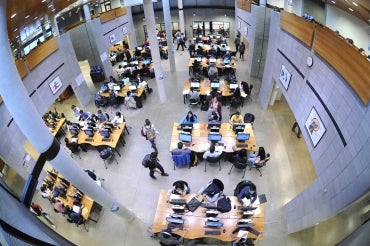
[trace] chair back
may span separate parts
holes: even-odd
[[[221,191],[225,190],[224,189],[224,185],[222,181],[218,179],[214,178],[216,179],[213,179],[212,183],[213,183],[218,186]]]
[[[172,154],[172,158],[176,166],[179,167],[186,166],[190,164],[190,154],[188,153],[182,153],[180,154]]]
[[[206,160],[207,161],[211,163],[215,163],[220,161],[222,157],[223,154],[219,155],[221,156],[215,157],[207,157]]]

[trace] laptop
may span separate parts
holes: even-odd
[[[118,91],[122,90],[121,89],[121,86],[119,85],[114,85],[113,88],[113,90]]]
[[[198,82],[191,82],[190,85],[191,87],[196,89],[200,87],[200,83]]]
[[[211,88],[219,88],[220,87],[220,83],[218,82],[211,82]]]
[[[136,91],[137,89],[136,85],[130,85],[129,88],[130,91]]]
[[[238,84],[236,83],[233,83],[229,84],[229,88],[232,90],[235,90],[238,86]]]
[[[210,58],[209,61],[211,63],[216,63],[217,59],[215,58]]]

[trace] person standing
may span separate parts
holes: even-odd
[[[194,42],[193,44],[191,40],[189,40],[189,44],[188,49],[190,58],[193,58],[195,50],[195,47]]]
[[[240,43],[240,39],[239,35],[237,35],[234,41],[234,42],[236,49],[236,53],[235,53],[236,55],[239,49]]]
[[[244,42],[241,42],[240,46],[239,47],[240,56],[239,59],[242,59],[244,62],[244,58],[245,46]]]
[[[149,119],[146,119],[145,122],[144,126],[142,128],[142,133],[151,144],[152,149],[153,148],[156,153],[158,153],[158,152],[155,141],[156,137],[159,133],[154,124],[153,125]]]

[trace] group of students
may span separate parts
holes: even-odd
[[[256,185],[252,182],[248,180],[244,180],[239,182],[234,190],[234,195],[243,206],[248,206],[254,203],[257,199],[257,190]],[[224,187],[223,182],[218,179],[213,179],[205,184],[198,192],[198,196],[204,197],[200,200],[208,199],[206,200],[211,203],[216,203],[223,193]],[[157,234],[159,240],[161,245],[178,245],[183,243],[187,231],[184,227],[182,235],[178,235],[174,233],[172,227],[168,227]],[[191,193],[191,190],[187,182],[183,180],[178,180],[173,183],[172,187],[168,191],[168,196],[173,194],[177,195],[184,196]],[[241,243],[246,241],[243,239],[241,239],[236,241],[239,243],[236,245],[248,245]]]

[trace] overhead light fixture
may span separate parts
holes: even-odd
[[[331,1],[331,3],[336,4],[336,2],[335,1]]]
[[[354,6],[355,4],[356,8],[358,5],[356,2],[352,2]]]
[[[37,15],[35,18],[34,16],[34,20],[38,19]]]
[[[15,17],[17,14],[15,13],[11,15],[11,19]]]
[[[13,32],[15,32],[19,29],[17,28],[13,30],[15,31]]]
[[[352,12],[353,12],[353,9],[351,8],[348,9]]]
[[[28,19],[30,16],[31,15],[27,15],[26,17],[25,15],[25,19]]]
[[[47,1],[45,0],[40,1],[43,3]]]

